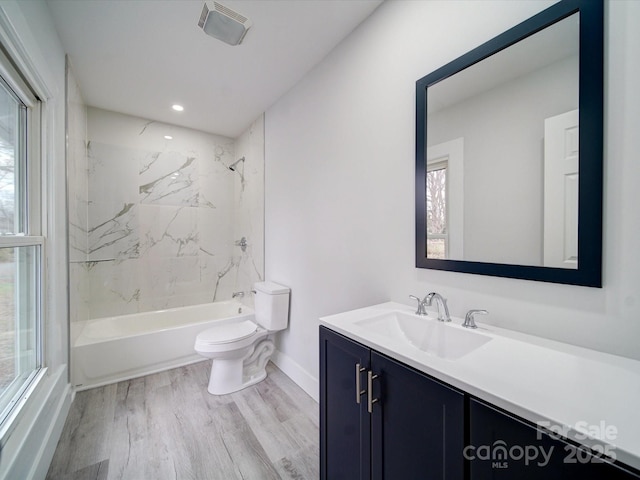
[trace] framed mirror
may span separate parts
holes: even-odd
[[[602,287],[603,96],[603,2],[599,0],[563,0],[417,81],[416,90],[416,267],[596,287]]]

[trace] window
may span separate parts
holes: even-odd
[[[425,191],[426,195],[426,227],[425,242],[426,258],[439,260],[443,259],[464,260],[464,138],[460,137],[433,145],[427,148],[426,173],[425,177],[426,185]]]
[[[445,259],[449,258],[449,254],[448,197],[447,179],[448,175],[448,160],[441,160],[428,163],[426,179],[427,184],[426,189],[427,194],[426,198],[427,206],[426,210],[427,214],[427,257],[433,259]]]
[[[40,105],[38,101],[4,54],[0,50],[0,433],[4,434],[30,387],[34,384],[42,365],[41,315],[42,265],[44,243],[40,210],[41,189],[39,140],[40,136]]]

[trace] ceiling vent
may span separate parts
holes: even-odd
[[[207,34],[230,45],[237,45],[241,43],[252,24],[251,21],[242,15],[219,3],[215,2],[205,2],[198,24],[204,31]]]

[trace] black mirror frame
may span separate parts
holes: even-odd
[[[604,0],[563,0],[422,78],[416,82],[416,241],[416,267],[423,268],[594,287],[602,287],[603,136],[604,20]],[[577,12],[580,12],[579,37],[579,156],[578,269],[567,269],[537,266],[504,264],[457,260],[429,259],[426,255],[426,164],[427,88],[432,85],[484,59]]]

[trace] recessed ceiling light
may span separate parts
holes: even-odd
[[[172,136],[168,135],[164,135],[164,138],[168,140],[172,140],[173,138]]]
[[[172,109],[180,112],[184,110],[184,108],[183,106],[178,104],[174,104],[173,106],[172,104]]]

